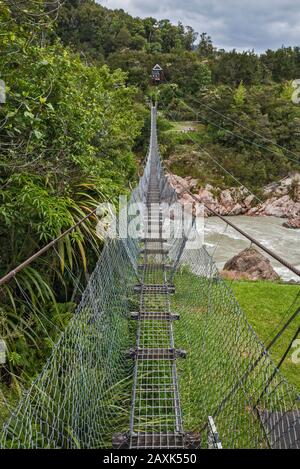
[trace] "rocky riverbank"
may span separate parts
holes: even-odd
[[[254,248],[246,249],[241,252],[228,261],[227,261],[221,274],[223,278],[234,280],[258,280],[279,281],[280,277],[273,268],[269,260]]]
[[[190,177],[183,178],[175,175],[168,175],[169,181],[176,191],[178,195],[180,203],[184,204],[192,204],[194,200],[187,190],[193,193],[198,198],[200,203],[204,203],[208,207],[214,210],[217,214],[225,216],[245,215],[250,216],[274,216],[288,219],[283,225],[288,228],[300,229],[300,173],[294,173],[278,182],[270,184],[263,188],[263,194],[260,200],[251,195],[245,188],[230,188],[223,190],[217,189],[210,185],[203,187],[199,187],[199,181]],[[211,213],[206,207],[205,212],[207,218]]]

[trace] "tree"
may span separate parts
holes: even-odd
[[[225,84],[238,86],[241,81],[246,85],[258,84],[264,82],[266,79],[264,67],[263,67],[259,57],[253,51],[249,51],[240,53],[233,49],[232,51],[219,54],[216,60],[212,64],[212,69],[213,81],[217,84],[223,83]]]
[[[234,99],[236,106],[242,106],[244,105],[247,92],[247,91],[242,81],[241,82],[236,90],[234,94]]]
[[[213,57],[214,53],[214,48],[211,37],[206,33],[202,33],[200,36],[200,41],[198,47],[198,52],[201,58],[209,58]]]
[[[197,41],[198,33],[196,33],[192,27],[188,26],[185,27],[184,40],[184,45],[186,50],[191,51],[193,50],[196,39]]]
[[[131,45],[134,50],[143,50],[146,46],[147,42],[145,38],[142,36],[138,34],[134,36],[133,37],[131,41]]]
[[[116,44],[118,48],[123,48],[128,46],[131,44],[132,40],[131,34],[126,26],[123,26],[118,33],[116,37]]]
[[[261,60],[264,65],[271,71],[273,80],[277,82],[284,80],[292,80],[298,77],[300,73],[300,51],[299,47],[292,48],[290,47],[283,47],[275,51],[268,50],[262,55]]]

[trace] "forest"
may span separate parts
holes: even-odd
[[[182,24],[174,25],[168,20],[133,18],[122,10],[113,11],[99,5],[92,0],[67,0],[61,9],[56,26],[56,32],[64,45],[79,53],[84,63],[101,65],[106,64],[112,69],[126,71],[126,84],[138,89],[136,100],[145,110],[145,99],[149,94],[149,79],[153,65],[159,63],[164,70],[165,82],[160,88],[160,104],[165,120],[160,123],[162,131],[167,131],[172,121],[198,121],[200,125],[197,134],[182,136],[169,132],[162,133],[162,151],[179,173],[185,175],[186,161],[203,183],[210,182],[220,185],[236,185],[235,181],[221,173],[201,149],[202,145],[229,171],[242,183],[259,192],[262,186],[285,175],[298,166],[300,119],[299,107],[291,101],[294,90],[292,82],[300,76],[300,47],[283,47],[275,51],[269,50],[258,56],[253,50],[242,52],[221,50],[214,47],[211,37],[205,32],[199,34],[190,27]],[[146,127],[137,141],[136,151],[145,150],[148,137]],[[175,146],[179,149],[180,159],[175,151]],[[196,157],[190,158],[193,150]]]
[[[259,55],[253,51],[237,52],[217,49],[208,33],[199,34],[186,24],[174,25],[168,20],[134,18],[122,10],[110,10],[91,0],[0,0],[0,78],[6,84],[6,102],[0,105],[0,234],[1,238],[0,269],[1,277],[91,211],[102,201],[116,201],[119,194],[129,192],[136,183],[147,148],[149,133],[149,102],[154,95],[159,98],[160,115],[159,122],[161,153],[177,174],[197,177],[201,182],[226,187],[237,183],[227,174],[232,173],[235,178],[259,194],[265,184],[280,179],[299,167],[300,135],[300,108],[291,101],[294,90],[292,81],[300,77],[300,47],[285,47]],[[1,378],[6,386],[18,390],[38,373],[60,332],[67,323],[80,297],[81,289],[95,265],[101,244],[95,233],[95,218],[91,219],[59,243],[57,250],[50,251],[1,290],[0,335],[7,343],[9,360],[0,370]],[[158,62],[164,70],[165,82],[157,89],[151,86],[151,69]],[[179,133],[172,130],[179,121],[197,123],[194,132]],[[228,171],[222,174],[214,159]]]

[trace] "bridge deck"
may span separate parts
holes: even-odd
[[[162,235],[162,214],[159,206],[160,194],[158,180],[156,172],[156,160],[154,156],[151,166],[147,200],[147,204],[149,208],[148,215],[145,219],[145,236],[142,242],[141,256],[142,256],[140,268],[142,275],[140,288],[136,290],[140,295],[140,309],[138,317],[138,327],[135,360],[135,369],[133,393],[130,433],[130,448],[184,448],[184,436],[178,388],[176,365],[176,353],[173,336],[173,321],[171,316],[170,295],[172,290],[168,284],[167,277],[168,266],[167,261],[168,250]],[[156,130],[152,128],[152,151],[155,152]]]

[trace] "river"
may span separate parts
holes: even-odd
[[[226,217],[240,228],[259,241],[266,247],[274,251],[285,259],[294,266],[300,269],[300,230],[292,230],[283,227],[284,219],[273,217],[258,217],[236,216],[234,217]],[[223,221],[216,217],[212,217],[205,220],[204,239],[207,250],[212,254],[218,268],[222,270],[225,262],[244,249],[250,246],[250,242],[239,233],[232,228],[227,226]],[[298,277],[276,261],[270,258],[271,264],[284,281],[294,280],[300,281]]]

